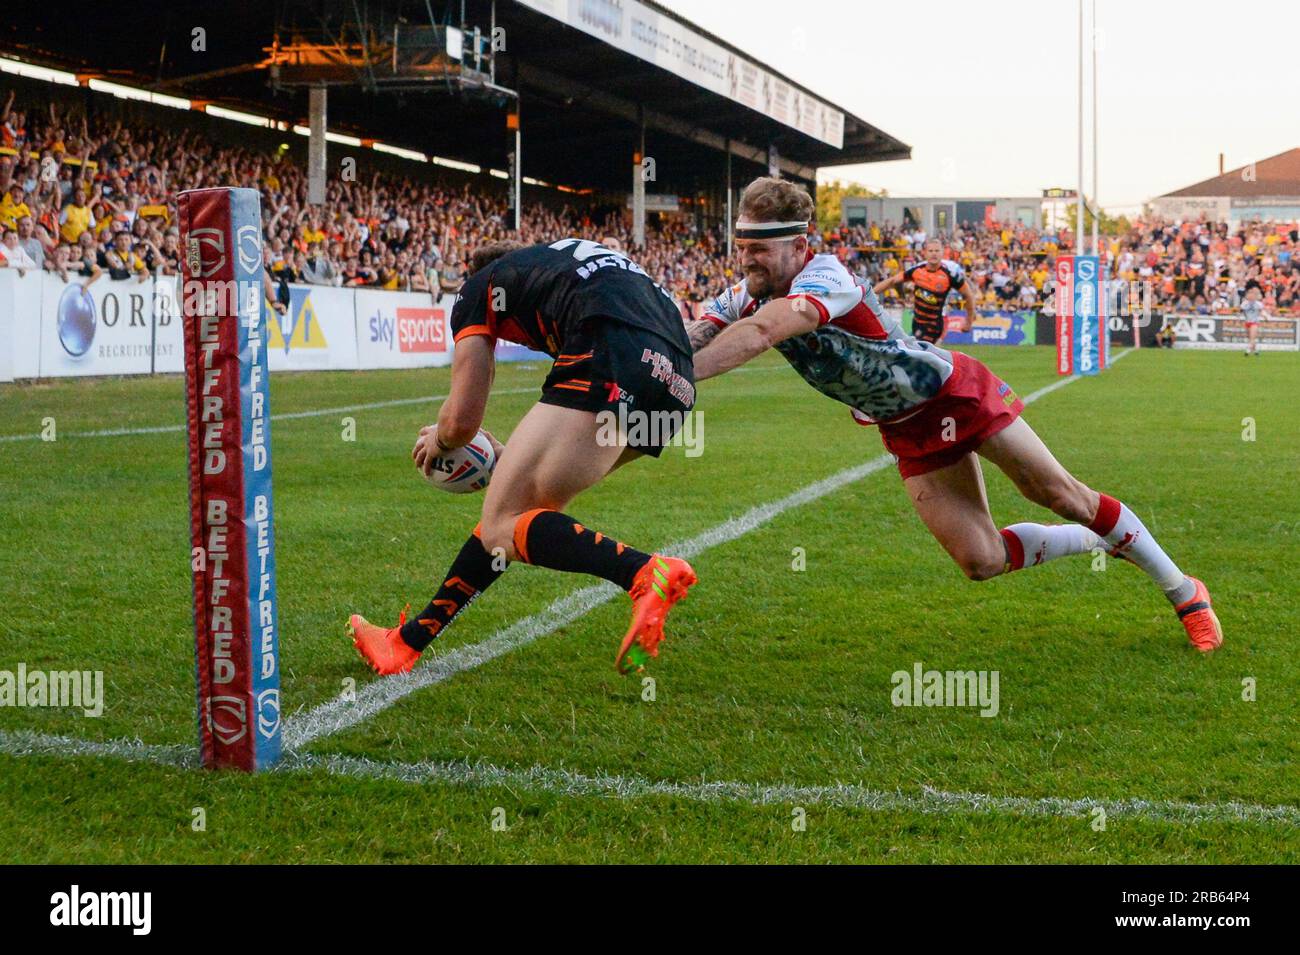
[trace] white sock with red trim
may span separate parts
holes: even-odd
[[[1034,566],[1062,557],[1089,552],[1094,548],[1104,546],[1104,542],[1096,533],[1079,524],[1047,525],[1032,523],[1017,523],[1001,530],[1007,553],[1009,570],[1018,570],[1027,566]]]
[[[1117,554],[1126,558],[1146,572],[1176,606],[1191,598],[1195,592],[1195,584],[1185,576],[1163,550],[1137,516],[1121,502],[1102,493],[1097,513],[1088,528],[1104,539]]]

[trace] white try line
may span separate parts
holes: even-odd
[[[541,612],[522,619],[482,641],[438,654],[436,642],[419,666],[405,674],[381,678],[362,687],[351,700],[339,698],[323,703],[304,713],[287,716],[283,729],[285,748],[293,749],[361,723],[416,691],[441,682],[529,644],[578,619],[623,592],[615,585],[605,582],[575,591],[558,599]],[[694,537],[667,545],[661,552],[689,559],[720,544],[738,539],[789,510],[817,500],[894,463],[892,455],[886,454],[846,469],[800,489],[776,501],[757,506]],[[1061,379],[1030,394],[1023,400],[1027,405],[1077,379],[1078,375]],[[1113,357],[1112,362],[1128,354],[1127,350]]]
[[[534,766],[517,770],[484,762],[442,762],[390,763],[343,755],[290,753],[271,771],[279,773],[323,773],[354,778],[537,792],[568,797],[595,797],[622,800],[665,797],[708,803],[732,803],[759,806],[818,806],[879,812],[916,812],[930,815],[981,814],[1090,819],[1100,808],[1108,819],[1126,818],[1184,824],[1219,822],[1300,826],[1300,809],[1293,806],[1229,802],[1195,803],[1163,800],[1001,796],[966,792],[951,792],[925,787],[915,792],[872,789],[855,782],[829,785],[763,784],[721,780],[685,782]],[[126,739],[96,742],[27,731],[0,731],[0,754],[14,756],[87,757],[178,767],[198,766],[195,748],[181,745],[157,746]]]
[[[442,401],[446,400],[450,395],[443,394],[409,398],[397,399],[328,408],[277,414],[271,416],[272,421],[294,420]],[[148,426],[61,433],[58,438],[98,438],[140,436],[183,432],[187,426],[183,424]],[[492,395],[540,394],[541,383],[536,386],[506,389],[493,389]],[[41,432],[20,434],[0,435],[0,443],[42,440]],[[785,365],[740,368],[735,371],[760,371],[783,370]]]
[[[445,400],[449,395],[443,394],[383,401],[271,415],[271,421],[293,420],[341,414],[441,401]],[[61,433],[58,438],[96,438],[146,435],[168,433],[180,433],[186,430],[186,424],[173,425],[110,429]],[[0,443],[22,441],[41,440],[41,433],[0,435]],[[539,392],[539,386],[534,387],[494,390],[493,395],[513,395]]]

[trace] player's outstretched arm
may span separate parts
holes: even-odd
[[[877,283],[873,287],[873,291],[878,295],[889,289],[901,284],[904,280],[905,272],[901,271]]]
[[[694,374],[697,381],[717,376],[741,365],[783,340],[812,331],[820,324],[818,311],[803,298],[772,300],[750,316],[735,322],[719,333],[713,341],[694,355]]]
[[[968,332],[972,331],[973,323],[977,315],[977,300],[974,283],[971,279],[967,278],[962,287],[962,291],[965,301],[966,309],[966,313],[963,331]]]
[[[706,319],[693,320],[686,323],[686,330],[693,352],[698,352],[710,342],[718,333],[721,329],[715,323]]]
[[[473,440],[482,424],[495,370],[494,339],[486,334],[465,337],[455,346],[450,394],[440,408],[436,432],[432,436],[433,442],[443,451],[463,446]]]

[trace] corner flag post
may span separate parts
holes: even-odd
[[[1057,370],[1060,375],[1097,375],[1109,365],[1108,319],[1106,315],[1105,296],[1106,285],[1099,256],[1061,255],[1055,261],[1055,308],[1057,332]]]
[[[200,753],[203,766],[259,770],[270,766],[281,756],[280,698],[266,340],[262,264],[262,237],[259,195],[250,188],[213,188],[181,192],[177,197],[183,258],[182,289],[191,519],[191,541]]]

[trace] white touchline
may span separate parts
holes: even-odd
[[[876,790],[852,782],[828,785],[766,784],[722,780],[686,782],[552,768],[536,765],[521,770],[468,761],[380,762],[346,755],[290,753],[271,771],[279,773],[323,772],[331,775],[412,783],[524,790],[564,796],[630,799],[663,796],[708,803],[741,803],[759,806],[824,806],[871,811],[909,811],[930,814],[1002,814],[1031,817],[1088,818],[1100,807],[1109,819],[1128,818],[1187,824],[1218,822],[1300,825],[1300,807],[1230,802],[1196,803],[1126,797],[1117,799],[1003,796],[922,788],[915,792]],[[195,767],[199,764],[193,746],[157,746],[129,740],[98,742],[27,731],[0,731],[1,755],[106,758],[168,766]]]
[[[285,749],[294,749],[367,720],[412,693],[445,680],[533,642],[574,621],[623,592],[614,585],[603,582],[573,592],[553,602],[546,609],[517,622],[482,641],[425,657],[425,661],[408,673],[374,680],[356,692],[355,700],[333,699],[304,713],[287,716],[282,730]],[[662,552],[689,559],[717,545],[735,540],[793,508],[815,501],[890,465],[893,456],[885,454],[864,463],[843,470],[770,503],[756,506],[748,511],[687,540],[666,545]],[[1079,378],[1072,375],[1039,389],[1023,399],[1027,405]],[[1128,353],[1130,348],[1112,357],[1114,362]]]
[[[571,796],[592,796],[623,799],[668,796],[706,802],[731,802],[758,805],[822,805],[878,811],[914,811],[936,814],[969,813],[1001,813],[1024,816],[1088,817],[1100,806],[1109,818],[1124,817],[1179,822],[1243,821],[1295,825],[1300,822],[1300,808],[1287,805],[1264,805],[1233,802],[1200,804],[1174,801],[1122,798],[1113,800],[1006,796],[937,790],[927,785],[916,792],[876,790],[852,782],[829,785],[765,784],[723,780],[686,782],[599,773],[591,774],[536,765],[523,769],[511,769],[487,763],[425,761],[414,763],[386,763],[345,755],[291,754],[283,768],[290,771],[318,769],[339,775],[420,783],[442,783],[483,787],[497,786]]]
[[[313,410],[275,414],[270,417],[272,421],[291,420],[325,416],[446,400],[447,394],[411,398],[407,398]],[[184,432],[186,425],[167,425],[133,428],[124,428],[64,433],[59,435],[60,440],[67,438],[93,438],[130,436]],[[22,441],[41,440],[39,433],[0,435],[0,443]],[[492,392],[497,395],[507,395],[533,393],[539,391],[538,386],[527,388],[502,389]]]
[[[0,754],[15,756],[63,756],[116,758],[131,762],[198,767],[200,763],[197,747],[178,744],[162,745],[145,743],[139,740],[123,739],[101,741],[22,730],[0,730]]]
[[[277,414],[271,416],[272,421],[301,419],[441,401],[445,400],[449,395],[443,394],[411,398],[397,399],[329,408]],[[94,438],[136,436],[184,432],[186,425],[162,425],[61,433],[58,438]],[[540,394],[541,382],[537,386],[506,389],[494,389],[492,395]],[[41,433],[0,435],[0,443],[42,440]],[[780,370],[788,366],[774,365],[757,368],[743,368],[736,371],[757,371]]]

